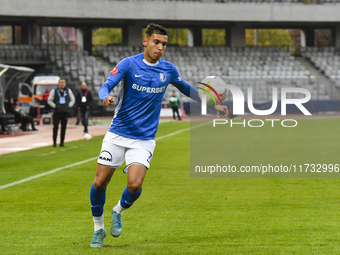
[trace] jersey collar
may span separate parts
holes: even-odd
[[[143,58],[143,62],[147,65],[152,66],[154,66],[158,65],[159,61],[158,61],[155,63],[150,63]]]

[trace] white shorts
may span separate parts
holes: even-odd
[[[113,168],[117,168],[122,165],[125,159],[126,165],[123,171],[127,174],[127,169],[130,165],[135,164],[142,165],[149,169],[151,161],[155,147],[155,140],[143,140],[127,138],[110,132],[107,132],[103,140],[101,151],[97,161],[97,163],[102,165],[109,166]]]

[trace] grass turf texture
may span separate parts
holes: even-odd
[[[217,178],[234,178],[238,177],[249,178],[259,177],[274,178],[327,178],[340,176],[339,167],[339,137],[338,133],[339,119],[325,119],[321,120],[315,119],[297,119],[298,125],[295,127],[282,127],[277,120],[273,128],[270,121],[260,128],[245,126],[238,124],[230,128],[230,124],[219,125],[213,126],[213,121],[198,122],[199,126],[194,122],[192,123],[191,138],[191,177]],[[259,173],[245,172],[238,171],[243,167],[261,167],[261,165],[266,166],[268,171],[268,166],[286,167],[286,172]],[[208,166],[212,166],[216,167],[217,163],[220,166],[234,166],[237,172],[219,172],[217,171],[212,174],[208,171],[205,173],[195,171],[196,166],[204,167]],[[326,171],[326,166],[334,170],[330,172]],[[242,120],[232,120],[238,123],[242,123]],[[288,172],[290,167],[291,172]],[[315,166],[308,166],[307,164]]]
[[[123,216],[124,230],[121,237],[115,238],[108,235],[104,241],[104,248],[94,249],[89,247],[93,234],[93,224],[90,210],[89,191],[95,174],[96,160],[70,168],[8,188],[0,190],[0,254],[7,254],[336,254],[340,253],[338,179],[190,179],[189,165],[190,159],[190,138],[189,131],[184,131],[173,136],[158,140],[151,166],[144,183],[142,196]],[[68,143],[66,149],[47,147],[0,156],[0,186],[5,184],[60,167],[98,156],[102,137],[94,137],[90,143],[82,140]],[[106,229],[109,231],[111,209],[117,202],[126,184],[126,176],[119,167],[116,172],[108,188],[106,205],[104,209]],[[339,119],[305,119],[298,122],[305,126],[304,136],[315,139],[315,124],[320,128],[332,126],[339,127]],[[160,124],[158,137],[189,127],[189,123],[170,122]],[[330,141],[339,141],[338,131],[335,127],[334,132],[318,133],[331,138]],[[251,155],[255,154],[250,145],[242,150],[248,150]],[[276,140],[275,144],[286,141],[284,136],[281,141]],[[263,138],[264,143],[272,142]],[[264,148],[272,149],[268,144]]]

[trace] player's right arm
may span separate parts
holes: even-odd
[[[193,87],[184,80],[181,77],[176,67],[173,64],[173,76],[174,78],[172,82],[176,88],[177,88],[185,95],[191,98],[200,103],[201,103],[201,100],[199,96],[198,91],[197,89]],[[208,107],[212,107],[215,111],[219,112],[219,116],[223,118],[227,116],[228,114],[228,110],[227,106],[221,105],[217,105]]]
[[[115,100],[115,98],[109,95],[110,92],[114,87],[118,85],[118,84],[126,75],[129,69],[129,59],[126,58],[119,62],[113,69],[110,73],[109,76],[106,81],[100,89],[98,93],[99,97],[103,102],[103,104],[107,107],[111,105]]]

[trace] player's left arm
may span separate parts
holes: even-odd
[[[198,90],[185,81],[180,75],[176,67],[173,67],[172,80],[171,83],[185,95],[200,103],[201,103],[201,100],[198,93]],[[228,110],[227,106],[221,105],[214,105],[216,106],[210,107],[219,112],[219,116],[223,118],[228,116]]]

